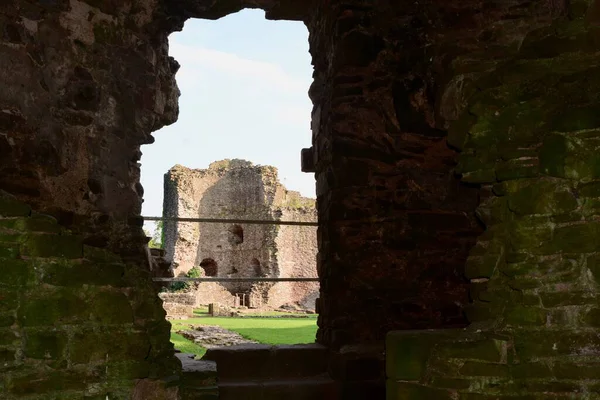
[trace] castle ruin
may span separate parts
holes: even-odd
[[[184,276],[194,267],[200,267],[206,277],[245,278],[272,277],[305,277],[316,278],[316,227],[262,224],[206,223],[165,221],[164,228],[164,242],[167,260],[171,261],[175,276]],[[247,220],[316,222],[315,200],[300,196],[299,192],[289,191],[278,181],[277,169],[271,166],[259,166],[243,160],[224,160],[211,163],[208,169],[190,169],[176,164],[165,176],[165,189],[163,213],[164,217],[230,219]],[[280,282],[276,283],[254,282],[205,282],[197,285],[197,304],[222,303],[229,305],[239,304],[253,307],[293,305],[306,309],[314,309],[318,291],[318,282]]]

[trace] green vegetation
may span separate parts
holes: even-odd
[[[264,344],[291,344],[314,343],[317,329],[316,321],[318,316],[312,314],[306,318],[264,318],[242,317],[208,317],[205,309],[198,309],[193,312],[199,317],[185,320],[177,320],[171,321],[172,327],[171,340],[177,349],[183,352],[196,354],[199,358],[203,356],[206,350],[174,332],[185,329],[192,325],[215,325],[238,333],[248,339],[257,341]]]
[[[194,285],[194,282],[172,282],[170,286],[166,290],[170,292],[175,292],[182,291],[186,290],[190,288]],[[191,278],[201,278],[204,274],[203,269],[198,267],[194,267],[190,269],[186,275],[186,277]]]
[[[174,332],[171,332],[171,341],[174,345],[175,348],[183,353],[195,354],[197,358],[201,358],[206,352],[206,349],[198,345],[178,334]]]

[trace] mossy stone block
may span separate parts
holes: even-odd
[[[439,357],[446,358],[470,359],[474,360],[492,362],[500,362],[503,352],[503,342],[493,339],[485,339],[485,340],[451,343],[443,345],[439,350],[437,354]]]
[[[42,393],[47,393],[63,391],[83,391],[93,382],[92,378],[83,373],[79,373],[72,371],[36,371],[29,374],[15,377],[11,379],[9,386],[10,393],[17,395],[30,395]],[[66,397],[60,394],[61,399]]]
[[[68,340],[65,332],[55,331],[26,331],[24,355],[28,358],[39,359],[57,359],[62,358]]]
[[[14,331],[9,328],[0,328],[0,346],[8,346],[12,345],[15,341],[19,339]]]
[[[547,311],[542,308],[538,307],[527,307],[517,306],[507,311],[505,319],[506,323],[513,326],[540,326],[545,325],[547,317]]]
[[[21,293],[18,288],[14,287],[8,288],[9,287],[4,287],[0,285],[0,313],[5,313],[13,311],[17,309],[19,305],[19,300]]]
[[[85,244],[83,247],[84,254],[84,258],[85,258],[91,261],[109,263],[121,263],[122,261],[120,256],[106,249],[90,246]]]
[[[111,362],[106,365],[108,373],[107,376],[109,382],[126,382],[135,379],[141,379],[148,378],[151,372],[152,365],[148,362],[143,360],[137,360],[133,361]]]
[[[24,326],[42,326],[66,324],[74,323],[84,316],[88,306],[83,300],[67,289],[50,292],[42,292],[36,293],[35,297],[25,298],[18,311],[18,318],[20,323]]]
[[[568,186],[554,182],[544,181],[538,181],[523,187],[515,193],[511,193],[508,197],[508,203],[509,209],[518,215],[543,214],[557,215],[567,213],[577,208],[578,204],[576,199]]]
[[[116,324],[133,323],[133,317],[132,308],[126,295],[120,292],[115,292],[103,291],[94,296],[92,301],[93,307],[92,312],[95,319],[99,322],[105,324]]]
[[[75,334],[70,344],[70,361],[76,364],[85,364],[96,361],[112,360],[114,362],[147,360],[151,346],[148,336],[145,332],[141,332],[132,330],[100,328],[100,329],[86,331]]]
[[[12,198],[0,195],[0,216],[9,217],[18,217],[29,216],[31,212],[31,207]]]
[[[545,307],[558,307],[579,305],[594,304],[596,300],[592,293],[588,292],[579,292],[564,291],[560,292],[551,292],[541,293],[540,297]]]
[[[19,247],[17,246],[1,245],[0,248],[0,259],[13,259],[18,258],[20,254]]]
[[[552,239],[546,246],[547,250],[553,250],[557,252],[572,253],[586,253],[595,252],[600,250],[600,225],[596,222],[588,222],[579,224],[559,227],[554,230],[554,235]]]
[[[30,262],[20,259],[0,259],[0,285],[17,287],[24,286],[31,282],[33,279],[33,267]]]
[[[430,400],[434,399],[439,400],[453,400],[454,398],[451,390],[440,389],[406,382],[399,382],[391,380],[388,380],[386,386],[386,400]]]
[[[466,361],[460,369],[460,374],[464,376],[495,377],[509,377],[509,370],[508,365],[504,364],[494,363],[487,363],[471,361]]]
[[[540,164],[540,171],[547,175],[557,177],[565,177],[565,159],[567,155],[567,139],[561,135],[554,134],[546,136],[543,141],[539,156]]]
[[[589,182],[591,183],[584,184],[578,187],[578,192],[580,197],[600,198],[600,182]]]
[[[463,173],[461,180],[466,183],[483,184],[496,183],[496,174],[495,169],[491,168],[491,169],[480,170],[471,172]]]
[[[16,352],[15,350],[7,349],[0,349],[0,362],[3,366],[16,360]],[[0,391],[2,388],[2,386],[0,382]]]
[[[30,257],[57,258],[65,258],[74,259],[83,257],[83,242],[81,238],[77,236],[58,235],[48,234],[30,234],[22,245],[22,253]]]
[[[86,261],[56,260],[53,259],[43,263],[36,268],[40,272],[42,282],[57,286],[71,286],[76,287],[84,285],[88,285],[121,287],[125,285],[123,278],[125,272],[125,266],[122,264],[94,263]]]
[[[454,378],[438,377],[433,377],[431,383],[432,386],[439,388],[453,389],[460,390],[464,390],[469,389],[472,383],[469,379]]]
[[[592,275],[592,276],[597,284],[600,284],[600,255],[592,255],[587,258],[587,259],[586,263],[587,267]]]
[[[409,381],[417,381],[421,379],[425,373],[428,359],[431,357],[433,347],[438,343],[448,338],[451,332],[437,331],[397,331],[388,333],[386,337],[386,368],[387,374],[390,378]]]
[[[583,322],[588,326],[594,327],[596,328],[600,327],[600,308],[595,307],[591,309],[587,312],[583,318]]]
[[[554,376],[552,369],[548,365],[547,363],[539,362],[533,362],[531,363],[523,363],[510,366],[510,375],[517,379],[545,378],[550,378]]]
[[[0,327],[9,327],[13,325],[16,320],[14,316],[11,314],[0,314]]]
[[[468,257],[465,267],[465,275],[467,279],[486,278],[490,278],[493,274],[498,264],[500,263],[502,256],[501,254],[489,254],[485,256],[475,257]]]
[[[584,379],[597,380],[600,375],[600,363],[594,362],[586,362],[584,361],[578,362],[560,361],[554,364],[554,373],[557,379],[565,379],[582,380]]]

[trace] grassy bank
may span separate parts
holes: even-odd
[[[185,320],[173,320],[171,339],[177,349],[183,352],[196,354],[200,357],[205,353],[205,349],[174,332],[186,329],[191,325],[215,325],[238,333],[248,339],[267,344],[297,344],[314,342],[317,329],[316,323],[317,319],[316,315],[305,318],[289,318],[281,317],[277,318],[227,317],[208,317],[203,310],[199,310],[195,313],[198,317]]]

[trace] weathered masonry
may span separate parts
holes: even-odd
[[[291,226],[221,223],[182,222],[166,220],[163,230],[167,260],[171,260],[174,276],[183,276],[193,267],[202,268],[205,277],[246,278],[269,277],[297,277],[316,278],[316,226]],[[204,218],[273,221],[316,222],[317,217],[314,199],[304,198],[297,192],[287,190],[278,180],[278,173],[276,167],[255,165],[248,161],[235,159],[214,162],[206,169],[191,169],[178,165],[170,169],[165,175],[163,216],[171,218]],[[209,304],[216,301],[233,307],[236,295],[242,300],[242,305],[279,307],[286,304],[299,306],[306,309],[314,309],[319,290],[317,282],[243,283],[220,283],[208,282],[199,284],[196,290],[196,300],[198,304]]]
[[[394,399],[594,399],[599,397],[600,311],[598,296],[600,285],[600,0],[145,0],[4,0],[0,6],[0,319],[0,397],[8,399],[190,399],[190,388],[209,387],[200,397],[215,396],[214,377],[182,375],[169,340],[169,329],[149,273],[140,213],[143,190],[139,182],[140,145],[153,142],[152,132],[177,120],[177,62],[168,56],[167,37],[189,18],[217,19],[247,7],[265,9],[267,19],[302,21],[309,29],[315,81],[311,87],[313,146],[303,152],[303,170],[316,173],[318,221],[318,269],[320,281],[318,342],[326,349],[326,388],[322,392],[295,390],[285,398]],[[303,352],[265,349],[254,361],[266,383],[271,373],[282,373],[279,355]],[[233,362],[226,355],[216,361],[225,375]],[[267,383],[255,390],[255,398],[268,398]]]

